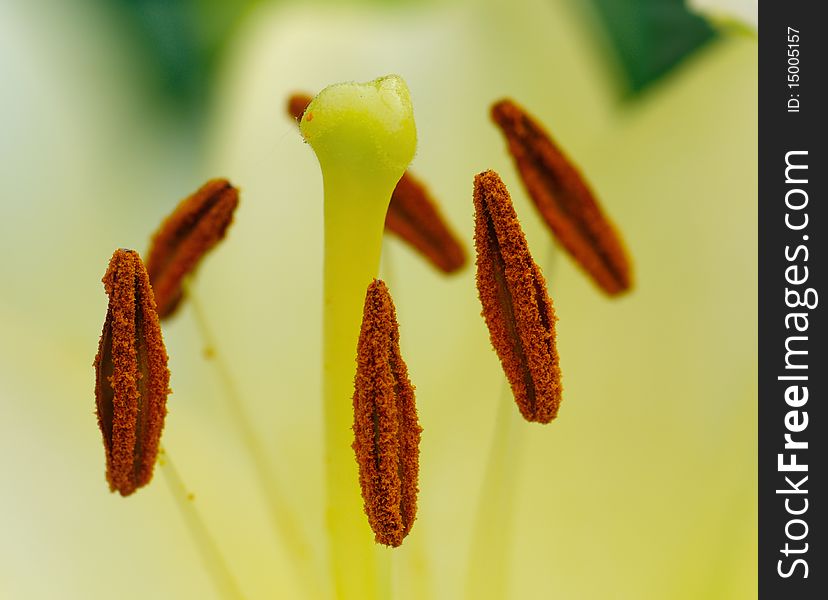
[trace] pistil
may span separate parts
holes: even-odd
[[[323,388],[327,498],[327,523],[329,532],[331,565],[336,595],[343,598],[371,599],[377,596],[377,572],[371,531],[364,520],[357,468],[351,450],[352,398],[357,340],[359,336],[365,290],[377,275],[384,222],[391,194],[414,154],[417,139],[408,88],[399,76],[389,76],[364,84],[339,84],[326,88],[309,105],[300,122],[302,134],[315,151],[321,167],[324,185],[324,311]]]
[[[385,220],[385,231],[397,236],[418,252],[436,268],[445,274],[454,274],[465,266],[467,258],[463,245],[444,218],[437,202],[429,193],[425,185],[409,171],[406,171],[399,180],[391,197]],[[287,105],[288,113],[299,123],[312,99],[306,94],[293,94],[289,99]]]

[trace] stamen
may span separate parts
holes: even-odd
[[[94,365],[96,369],[96,408],[106,453],[106,475],[111,489],[126,497],[151,480],[166,412],[166,399],[169,392],[169,370],[154,298],[147,273],[137,251],[120,249],[113,254],[103,281],[110,302]]]
[[[490,332],[490,339],[500,359],[521,414],[529,421],[547,423],[556,417],[561,400],[561,375],[555,341],[555,313],[546,289],[545,279],[530,254],[508,192],[497,174],[492,170],[476,175],[474,185],[475,227],[475,242],[477,253],[477,285],[485,320]]]
[[[415,519],[418,488],[419,446],[421,430],[417,417],[413,387],[408,377],[407,368],[400,353],[398,324],[392,299],[386,286],[381,280],[375,280],[368,287],[358,348],[354,398],[354,448],[358,465],[365,511],[378,543],[398,547],[409,532]]]
[[[385,223],[385,230],[395,234],[417,250],[437,268],[447,274],[458,272],[466,263],[466,254],[463,247],[442,217],[436,204],[429,195],[424,185],[409,172],[405,172],[399,181],[392,195]]]
[[[167,318],[175,312],[182,298],[182,282],[185,276],[194,271],[206,253],[223,239],[232,221],[234,212],[238,204],[238,190],[225,179],[215,179],[209,181],[193,194],[182,201],[166,219],[154,235],[147,256],[147,268],[157,304],[160,318]]]
[[[607,294],[615,295],[631,288],[631,267],[626,250],[614,227],[603,213],[587,183],[577,169],[552,140],[548,133],[520,107],[510,100],[502,100],[493,105],[491,113],[493,119],[503,132],[525,187],[540,213],[562,245]]]
[[[447,274],[453,273],[461,269],[466,263],[466,254],[462,244],[443,218],[437,204],[427,191],[423,183],[406,170],[392,194],[385,221],[385,230],[396,235],[422,254],[433,266]],[[294,94],[288,99],[287,112],[299,122],[312,98],[303,94]]]
[[[161,449],[159,455],[159,464],[166,479],[185,525],[200,556],[206,571],[213,580],[218,596],[225,600],[243,600],[244,597],[237,583],[207,526],[194,504],[195,495],[189,492],[178,470],[170,459],[169,453]]]

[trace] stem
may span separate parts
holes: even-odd
[[[384,600],[389,600],[394,597],[393,590],[393,574],[392,572],[395,558],[393,549],[378,544],[374,544],[378,568],[377,587],[377,598]]]
[[[500,400],[487,468],[481,492],[469,565],[467,584],[467,597],[472,600],[507,598],[508,568],[509,549],[512,543],[515,489],[523,445],[522,428],[525,424],[511,399],[511,392],[507,383]]]
[[[331,564],[337,595],[342,598],[367,599],[377,597],[377,571],[374,543],[365,515],[360,491],[357,465],[351,448],[353,413],[352,403],[356,348],[360,329],[365,291],[378,271],[384,218],[383,210],[353,210],[360,197],[352,198],[350,186],[325,179],[324,344],[323,358],[324,372],[323,396],[325,427],[325,447],[327,498],[327,523],[331,544]]]
[[[513,520],[516,485],[524,442],[522,430],[526,424],[512,401],[510,387],[507,381],[499,403],[488,463],[480,497],[467,574],[467,598],[472,599],[501,599],[507,597],[509,550],[512,546],[514,519]],[[554,245],[550,244],[545,272],[549,273],[557,256]]]
[[[184,290],[192,312],[196,327],[203,341],[207,355],[214,366],[238,430],[253,464],[268,507],[271,522],[276,538],[282,542],[294,564],[295,573],[308,598],[322,598],[322,593],[318,580],[319,571],[315,564],[312,548],[300,524],[300,520],[285,500],[285,494],[257,434],[239,393],[238,388],[223,354],[219,350],[202,305],[194,291],[191,282],[185,281]]]
[[[161,449],[159,456],[159,464],[176,503],[194,544],[198,550],[205,568],[212,578],[220,597],[229,600],[242,600],[243,596],[218,549],[204,522],[193,505],[192,497],[165,450]]]
[[[434,596],[430,572],[429,571],[429,559],[425,541],[425,537],[421,531],[420,534],[415,536],[411,536],[407,549],[409,558],[410,572],[407,584],[409,588],[409,597],[413,598],[422,599],[433,598]]]
[[[393,255],[393,250],[387,236],[383,236],[381,255],[381,278],[386,284],[389,289],[396,289],[396,278],[395,263]]]
[[[349,83],[330,86],[321,92],[306,109],[299,127],[317,156],[324,180],[324,295],[323,392],[326,480],[326,512],[332,574],[337,597],[352,600],[370,600],[386,587],[387,574],[378,582],[377,555],[364,511],[358,481],[358,470],[352,449],[353,391],[356,351],[366,290],[378,271],[385,216],[393,190],[412,158],[416,147],[416,132],[409,92],[403,79],[392,75],[364,84]],[[388,569],[388,561],[382,561],[384,570]]]

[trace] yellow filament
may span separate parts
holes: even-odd
[[[214,540],[197,510],[193,504],[192,497],[166,451],[161,449],[159,455],[159,465],[194,544],[200,555],[205,569],[212,579],[220,598],[227,600],[243,600],[243,596],[233,576],[229,570]]]
[[[286,500],[283,486],[276,476],[274,468],[267,456],[239,393],[238,388],[223,354],[219,350],[207,317],[198,297],[189,281],[184,281],[184,290],[198,330],[206,349],[209,349],[212,362],[242,439],[251,458],[268,508],[275,535],[284,545],[293,562],[298,581],[304,589],[307,598],[321,598],[322,594],[317,576],[318,569],[313,551],[300,521]]]

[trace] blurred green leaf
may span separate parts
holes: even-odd
[[[621,69],[627,94],[636,95],[670,71],[685,58],[697,49],[715,37],[715,31],[704,19],[688,10],[682,0],[590,0],[611,43]]]
[[[207,96],[210,77],[224,45],[239,21],[253,5],[266,1],[283,2],[288,0],[239,0],[232,2],[217,0],[115,0],[114,5],[118,8],[136,37],[147,64],[155,74],[159,89],[191,117],[197,117]],[[686,9],[683,0],[588,0],[606,34],[622,75],[623,90],[628,95],[635,95],[668,72],[685,57],[715,36],[715,31],[704,19]],[[411,3],[418,0],[350,0],[355,4]],[[316,0],[322,4],[337,4],[331,0]]]
[[[145,61],[155,73],[161,89],[174,98],[188,102],[203,84],[206,65],[205,49],[200,45],[194,26],[197,3],[191,0],[116,0],[116,4],[123,14],[129,26],[133,31],[145,57]]]
[[[237,0],[230,2],[223,0],[114,0],[114,4],[135,36],[146,63],[155,74],[157,83],[164,96],[176,103],[188,116],[197,118],[207,97],[211,75],[224,47],[236,26],[253,6],[266,2],[287,4],[290,0]],[[349,0],[354,4],[382,4],[424,2],[433,0]],[[321,4],[337,5],[337,0],[316,0]],[[98,0],[111,6],[111,0]],[[302,0],[291,0],[299,4]]]

